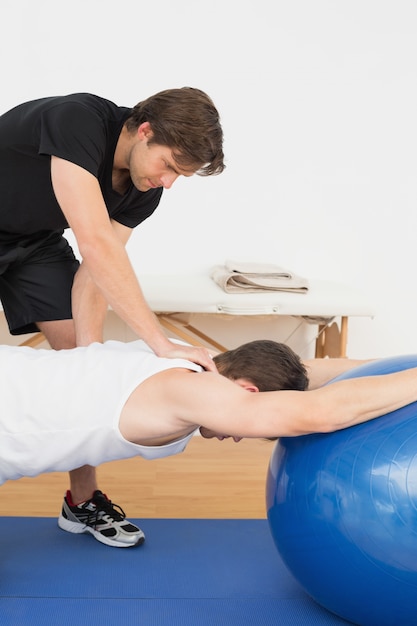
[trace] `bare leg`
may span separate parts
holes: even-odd
[[[85,466],[69,472],[70,488],[73,503],[76,504],[83,502],[91,498],[95,490],[98,490],[95,467],[86,465]]]
[[[37,326],[45,336],[52,349],[57,350],[74,348],[76,346],[74,325],[72,320],[60,320],[60,321],[38,322]],[[68,473],[69,474],[71,495],[74,503],[80,503],[91,498],[94,492],[97,488],[96,471],[94,467],[88,466],[84,466]]]

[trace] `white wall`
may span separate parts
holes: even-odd
[[[160,0],[156,3],[126,0],[117,3],[106,0],[43,0],[5,1],[2,6],[2,92],[0,112],[22,101],[46,95],[84,91],[94,92],[129,106],[161,89],[186,85],[198,86],[210,94],[220,111],[224,127],[227,169],[219,178],[180,180],[165,196],[156,214],[136,231],[128,247],[137,272],[204,271],[229,257],[276,262],[308,277],[321,277],[353,284],[369,292],[377,310],[376,319],[350,321],[349,356],[362,357],[417,352],[417,298],[415,293],[417,204],[417,5],[414,0],[279,0],[238,1]]]

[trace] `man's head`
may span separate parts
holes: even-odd
[[[137,104],[132,110],[130,117],[126,120],[126,128],[131,133],[136,132],[142,124],[148,124],[151,131],[148,140],[148,145],[156,144],[170,148],[173,157],[176,163],[181,169],[193,171],[202,176],[207,176],[221,173],[225,169],[223,149],[223,134],[218,113],[211,99],[201,90],[189,87],[162,91]]]
[[[215,362],[219,373],[236,382],[242,380],[250,382],[259,391],[294,390],[302,391],[307,389],[309,383],[306,370],[297,354],[287,345],[270,340],[256,340],[242,345],[235,349],[224,352],[214,357]]]
[[[235,382],[250,392],[261,392],[285,390],[292,390],[303,391],[307,389],[309,382],[306,370],[297,354],[287,345],[270,340],[257,340],[244,344],[233,350],[230,350],[213,357],[219,373]],[[200,426],[200,433],[205,438],[211,438],[224,439],[230,437],[226,433],[222,434]],[[237,443],[241,437],[233,437]]]

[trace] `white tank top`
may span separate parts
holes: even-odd
[[[108,341],[103,344],[95,343],[87,347],[58,351],[6,346],[0,346],[0,485],[7,480],[54,471],[68,471],[86,465],[97,466],[104,462],[136,456],[152,459],[176,454],[183,451],[193,434],[162,446],[142,446],[131,443],[124,439],[119,430],[119,421],[122,409],[129,396],[139,384],[157,372],[179,367],[199,372],[203,369],[194,363],[181,359],[158,358],[142,340],[127,343]]]

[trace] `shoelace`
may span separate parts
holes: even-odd
[[[90,513],[88,520],[88,524],[91,519],[91,522],[95,526],[99,520],[99,514],[103,513],[111,517],[113,521],[120,522],[126,518],[126,514],[120,506],[112,503],[112,501],[102,496],[99,496],[92,499],[92,502],[96,505],[96,510]]]

